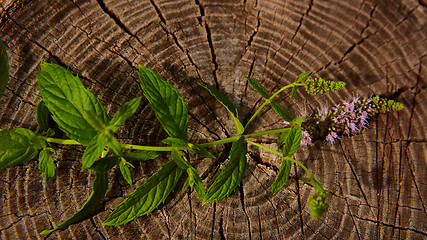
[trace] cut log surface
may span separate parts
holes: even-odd
[[[90,195],[93,176],[89,171],[80,172],[83,147],[55,145],[56,176],[47,183],[41,177],[37,159],[0,172],[0,239],[302,239],[427,239],[427,143],[426,107],[427,103],[427,9],[424,1],[408,0],[293,0],[229,0],[67,0],[49,1],[28,0],[24,1],[3,1],[1,9],[0,38],[6,42],[10,63],[10,82],[0,102],[0,129],[23,127],[38,131],[35,112],[42,95],[37,91],[36,73],[40,71],[40,60],[58,63],[80,77],[83,82],[104,104],[110,117],[127,101],[143,94],[138,82],[138,65],[147,66],[172,83],[179,91],[188,105],[190,120],[189,131],[190,141],[196,143],[218,140],[235,135],[234,124],[226,111],[199,83],[215,86],[229,97],[236,106],[240,119],[245,122],[262,103],[261,97],[249,85],[243,75],[258,79],[270,93],[293,81],[299,73],[313,69],[312,77],[345,81],[347,88],[327,95],[307,95],[302,88],[293,102],[289,103],[289,93],[280,94],[277,100],[297,117],[305,107],[314,110],[326,104],[331,106],[357,95],[364,97],[375,95],[391,96],[404,105],[404,110],[380,115],[371,119],[369,129],[357,136],[340,138],[334,146],[328,146],[318,140],[311,147],[298,150],[296,156],[330,192],[328,196],[329,209],[320,220],[311,220],[306,202],[314,192],[312,187],[296,179],[307,176],[301,168],[293,166],[289,183],[275,195],[270,191],[281,162],[280,158],[254,147],[249,147],[247,167],[241,184],[229,198],[204,205],[194,190],[181,191],[183,180],[160,207],[148,215],[118,227],[103,226],[102,222],[125,197],[154,173],[169,158],[168,153],[156,160],[137,163],[132,171],[133,185],[129,186],[123,179],[118,168],[110,169],[110,185],[104,202],[82,221],[46,237],[39,235],[41,231],[55,227],[79,209]],[[162,145],[161,140],[167,136],[145,98],[139,109],[116,134],[120,142],[147,145]],[[203,159],[192,156],[191,161],[209,187],[227,161],[226,157],[230,144],[208,149],[216,155],[216,159]],[[251,125],[250,132],[283,127],[283,121],[274,112],[265,110]],[[275,149],[275,135],[254,140]]]

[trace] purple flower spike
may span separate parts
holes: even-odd
[[[329,109],[326,105],[319,109],[317,113],[306,119],[303,125],[304,136],[308,136],[311,144],[312,139],[325,139],[326,144],[334,144],[339,135],[347,135],[349,136],[358,134],[367,128],[369,118],[379,113],[403,109],[403,105],[394,101],[378,97],[379,96],[360,99],[358,95],[354,96],[352,101],[347,100]],[[307,139],[302,139],[301,142],[302,145],[306,143]]]

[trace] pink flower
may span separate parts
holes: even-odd
[[[308,132],[304,130],[302,130],[301,133],[301,142],[300,146],[305,147],[309,146],[307,145],[312,145],[312,140],[310,136],[309,132]]]
[[[333,132],[329,133],[326,137],[325,141],[331,145],[335,144],[335,139],[339,137],[338,136],[336,132]]]

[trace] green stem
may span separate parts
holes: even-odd
[[[247,140],[247,142],[253,145],[261,148],[268,151],[273,153],[281,157],[283,157],[282,153],[279,152],[264,146],[254,142]],[[305,165],[300,162],[300,161],[290,158],[286,158],[292,162],[296,163],[298,165],[308,174],[310,178],[314,178],[313,176],[305,166]]]
[[[119,144],[122,148],[139,150],[154,151],[171,151],[175,147],[163,146],[145,146],[129,144]],[[77,141],[69,139],[61,139],[48,137],[44,139],[46,142],[59,144],[68,145],[83,145]],[[182,148],[178,148],[178,150],[182,150],[189,149],[186,147],[180,147]]]
[[[162,146],[145,146],[129,144],[122,144],[120,145],[122,148],[138,150],[151,151],[172,151],[172,149],[183,150],[185,150],[189,148],[187,147],[180,147]]]
[[[68,145],[83,145],[77,141],[69,139],[60,139],[56,138],[46,137],[45,140],[46,142],[59,144]]]
[[[265,131],[259,132],[243,135],[243,136],[245,139],[254,137],[266,135],[271,134],[286,132],[290,131],[290,128],[282,128],[280,129],[276,129]],[[198,144],[198,146],[205,147],[213,146],[237,141],[240,137],[241,136],[235,136],[233,137],[232,137],[216,141],[212,142],[204,143],[202,144]]]
[[[146,146],[130,144],[120,144],[121,148],[150,151],[172,151],[172,149],[177,147],[165,146]],[[259,132],[243,135],[245,139],[260,136],[271,134],[286,132],[290,131],[290,128],[279,128],[281,129],[276,129],[265,131]],[[198,144],[198,146],[205,147],[213,146],[228,143],[237,141],[241,136],[235,136],[229,138],[223,139],[216,141],[206,143]],[[59,144],[70,145],[83,145],[77,141],[69,139],[59,139],[57,138],[45,137],[46,142]],[[184,150],[188,149],[188,147],[178,147],[177,150]]]
[[[283,87],[276,92],[270,97],[264,101],[264,102],[251,117],[247,123],[246,122],[245,129],[246,129],[252,121],[260,112],[263,108],[264,107],[271,102],[274,97],[275,97],[280,93],[286,89],[291,87],[298,86],[305,86],[305,84],[303,83],[293,83]]]

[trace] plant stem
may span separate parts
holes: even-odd
[[[259,114],[263,107],[271,102],[273,98],[277,96],[280,93],[286,89],[291,87],[298,86],[305,86],[305,84],[303,83],[293,83],[288,85],[287,85],[283,87],[276,92],[270,97],[264,101],[264,102],[251,117],[247,123],[246,122],[245,129],[246,129],[255,117]]]
[[[265,131],[259,132],[243,135],[243,136],[245,139],[254,137],[266,135],[271,134],[286,132],[290,131],[290,128],[282,128],[280,129],[276,129]],[[237,141],[240,137],[241,136],[235,136],[233,137],[232,137],[216,141],[212,142],[204,143],[202,144],[198,144],[198,146],[205,147],[213,146]]]
[[[279,152],[264,146],[254,142],[247,140],[247,142],[253,145],[268,151],[273,153],[281,157],[283,157],[282,153]],[[293,159],[289,157],[285,158],[295,163],[301,167],[309,176],[311,178],[313,178],[313,176],[305,166],[305,165],[300,162],[300,161]]]
[[[172,149],[183,150],[185,150],[189,148],[187,147],[180,147],[162,146],[145,146],[129,144],[121,144],[120,146],[123,148],[130,149],[148,151],[172,151]]]
[[[179,147],[159,146],[145,146],[129,144],[119,144],[122,148],[139,150],[154,151],[172,151],[173,148],[180,150],[184,150],[189,148],[186,147]],[[83,145],[77,141],[69,139],[61,139],[48,137],[44,139],[46,142],[59,144],[68,145]]]
[[[49,137],[46,137],[45,140],[46,142],[59,144],[68,145],[83,145],[77,141],[69,139],[61,139]]]
[[[180,150],[185,150],[189,147],[182,147],[158,146],[146,146],[130,144],[120,144],[121,148],[140,150],[151,151],[172,151],[173,148]],[[279,128],[281,129],[276,129],[265,131],[242,135],[246,138],[244,139],[260,136],[271,134],[286,132],[290,131],[290,128]],[[238,140],[240,136],[236,136],[228,138],[215,141],[206,143],[198,144],[197,145],[202,147],[206,147],[218,145],[233,142]],[[67,145],[83,145],[77,141],[69,139],[62,139],[47,137],[45,139],[46,142]]]

